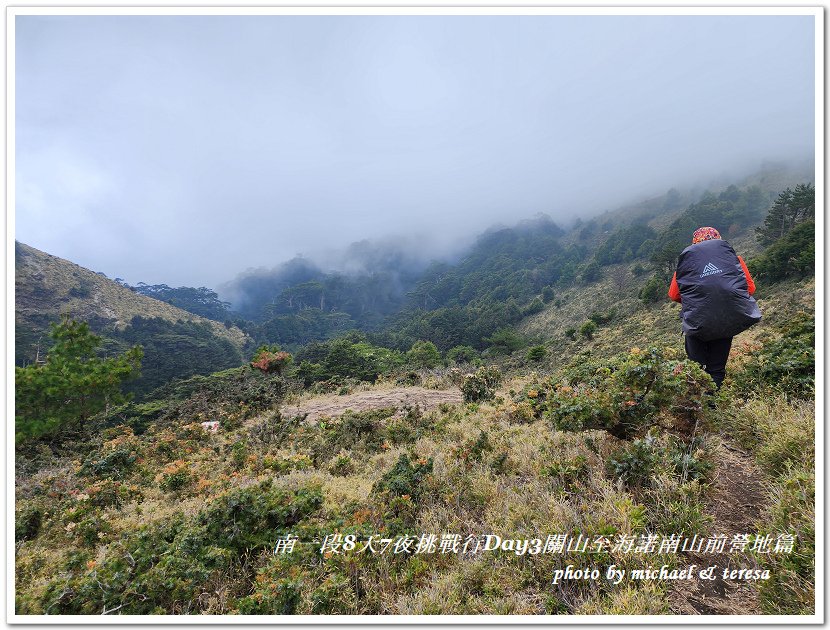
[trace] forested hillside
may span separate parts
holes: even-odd
[[[15,609],[24,614],[805,614],[815,611],[815,280],[815,195],[810,178],[770,176],[689,196],[674,191],[629,210],[564,227],[545,216],[484,232],[456,262],[437,263],[404,277],[399,260],[373,273],[334,275],[295,260],[279,273],[248,278],[249,310],[230,313],[227,325],[179,316],[181,310],[19,245],[19,338],[32,345],[34,330],[62,311],[93,323],[89,330],[66,321],[41,340],[41,354],[18,367]],[[735,339],[722,390],[684,352],[677,306],[665,297],[677,257],[697,227],[715,226],[749,264],[764,319]],[[557,571],[613,565],[628,572],[648,566],[679,572],[708,562],[749,571],[748,577],[704,581],[564,579],[552,584]],[[657,541],[680,535],[727,539],[726,548],[709,552],[652,545],[630,554],[620,541]],[[145,379],[140,398],[129,400],[117,391],[139,360]],[[486,535],[539,542],[537,552],[490,545]],[[558,542],[564,534],[590,538],[593,552]],[[81,384],[65,379],[67,364],[97,396],[73,393]],[[140,291],[173,299],[165,284]],[[60,396],[40,397],[45,382],[60,387]],[[219,298],[207,288],[194,294],[216,305]],[[254,340],[246,344],[236,320]]]
[[[102,350],[110,354],[140,343],[144,348],[141,377],[128,383],[129,390],[138,394],[144,394],[172,379],[204,374],[239,365],[250,348],[251,339],[235,325],[224,325],[135,292],[119,283],[70,262],[40,251],[22,243],[15,242],[15,363],[20,366],[33,364],[45,358],[51,343],[49,335],[50,325],[59,323],[63,316],[88,323],[92,330],[103,337]]]

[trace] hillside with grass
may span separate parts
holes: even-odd
[[[43,359],[48,351],[50,327],[66,317],[88,323],[93,331],[102,336],[104,350],[113,353],[140,342],[145,348],[142,376],[131,384],[131,392],[144,394],[174,378],[208,373],[242,364],[243,352],[250,350],[251,339],[237,326],[221,324],[136,292],[113,280],[68,261],[16,241],[15,249],[15,365],[29,365]]]
[[[245,365],[166,381],[140,399],[115,401],[80,427],[74,424],[16,445],[15,609],[18,614],[376,614],[657,615],[811,614],[815,612],[815,300],[813,215],[792,199],[797,181],[771,192],[752,182],[690,199],[671,195],[648,206],[669,213],[617,219],[580,240],[581,224],[567,231],[545,219],[488,232],[459,264],[427,269],[400,310],[380,329],[322,337],[288,353],[274,341],[248,354]],[[676,240],[691,225],[715,225],[756,274],[762,321],[735,339],[723,388],[715,394],[710,376],[685,356],[677,306],[665,298]],[[718,564],[713,580],[631,578],[646,567],[674,575]],[[789,227],[769,242],[762,231],[780,209]],[[626,574],[618,583],[604,577],[610,565]],[[602,569],[595,580],[573,575]]]

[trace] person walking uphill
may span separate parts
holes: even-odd
[[[733,337],[759,321],[762,316],[755,299],[750,296],[755,292],[755,284],[744,261],[713,227],[701,227],[694,232],[691,245],[682,251],[668,293],[669,297],[682,305],[680,316],[687,354],[690,359],[702,365],[719,390],[725,377],[726,365]]]

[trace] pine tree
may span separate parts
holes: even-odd
[[[120,389],[121,382],[137,373],[143,353],[138,345],[118,357],[102,358],[95,355],[102,339],[91,333],[87,323],[64,318],[60,324],[53,324],[50,334],[54,342],[45,362],[15,369],[15,417],[17,441],[45,436],[67,427],[75,425],[82,429],[86,420],[111,405],[124,402],[125,398]]]
[[[815,190],[812,184],[797,184],[794,190],[789,188],[780,193],[769,212],[762,227],[757,228],[758,237],[761,244],[765,246],[770,245],[784,236],[799,224],[814,217],[815,211]]]
[[[815,190],[813,184],[798,184],[793,192],[792,201],[792,210],[794,217],[794,226],[808,220],[815,218]]]

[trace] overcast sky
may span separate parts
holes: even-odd
[[[511,223],[542,211],[561,221],[666,191],[667,187],[736,168],[751,168],[766,160],[810,157],[814,144],[814,38],[812,17],[425,16],[421,17],[151,17],[17,16],[16,21],[16,239],[126,281],[215,287],[248,267],[271,267],[301,252],[310,256],[360,239],[405,234],[430,253],[443,251],[455,238],[477,234],[495,221]]]

